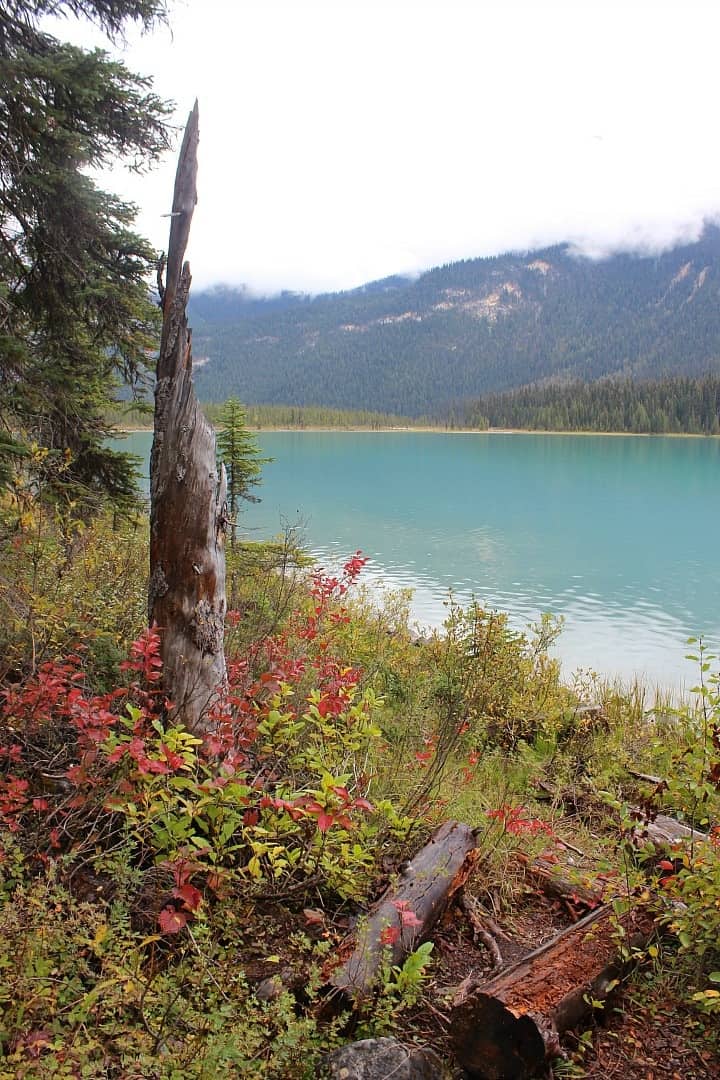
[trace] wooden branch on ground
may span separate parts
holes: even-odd
[[[466,915],[472,928],[475,941],[480,941],[490,953],[493,967],[498,969],[502,967],[504,962],[500,948],[496,939],[486,926],[486,920],[476,900],[463,892],[459,897],[458,904]]]
[[[465,884],[474,866],[477,854],[476,841],[472,828],[464,824],[449,821],[439,828],[428,842],[404,868],[397,882],[389,887],[356,931],[340,948],[340,956],[325,966],[328,986],[356,1002],[369,995],[383,962],[396,965],[426,939],[454,896]]]
[[[603,1001],[626,972],[629,963],[621,957],[621,946],[641,948],[648,944],[654,931],[654,921],[645,909],[636,907],[617,918],[609,905],[600,908],[488,982],[478,985],[476,980],[467,980],[458,989],[452,1002],[450,1033],[455,1056],[468,1075],[486,1080],[529,1080],[540,1073],[549,1058],[558,1053],[560,1034],[578,1024],[592,1009],[592,1001]]]
[[[159,283],[164,315],[155,393],[154,440],[151,454],[150,573],[148,611],[150,625],[156,624],[160,631],[163,689],[172,704],[172,712],[192,731],[203,731],[209,709],[227,680],[224,654],[226,493],[225,470],[217,468],[215,434],[201,410],[193,387],[191,337],[186,311],[191,281],[189,265],[184,260],[196,198],[198,127],[197,102],[187,122],[176,173],[165,288]]]
[[[629,766],[625,766],[627,773],[634,778],[657,786],[667,783],[663,778],[651,774],[647,774],[636,770]]]

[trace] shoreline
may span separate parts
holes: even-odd
[[[261,427],[248,426],[247,430],[257,435],[266,432],[291,433],[323,433],[323,432],[356,434],[360,433],[375,434],[399,433],[404,434],[473,435],[483,436],[494,435],[525,435],[598,437],[671,438],[720,439],[720,435],[683,432],[669,432],[665,433],[649,432],[607,431],[581,430],[576,431],[562,430],[509,428],[467,429],[448,429],[441,427],[413,426],[368,428],[369,427],[337,427],[308,425],[304,427],[275,426],[268,425]],[[153,426],[122,426],[115,429],[121,435],[141,433],[152,433]]]

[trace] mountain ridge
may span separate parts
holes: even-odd
[[[190,309],[195,351],[201,363],[196,376],[199,395],[206,400],[222,400],[233,392],[247,402],[363,408],[411,415],[438,414],[460,401],[518,387],[573,380],[588,382],[614,375],[648,378],[673,374],[693,375],[720,371],[720,228],[708,226],[699,240],[656,255],[618,254],[597,261],[577,254],[566,244],[529,252],[464,260],[432,269],[412,279],[396,275],[349,291],[313,296],[288,292],[264,300],[225,286],[194,295]]]

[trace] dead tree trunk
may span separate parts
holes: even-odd
[[[404,868],[397,883],[386,891],[357,932],[340,950],[349,957],[329,977],[327,984],[355,1001],[369,994],[384,959],[392,965],[400,963],[417,945],[428,938],[432,929],[457,891],[464,885],[474,865],[476,854],[476,839],[469,826],[450,821],[439,828],[430,840]]]
[[[171,701],[173,714],[193,732],[203,730],[209,707],[226,681],[224,650],[226,493],[224,469],[217,470],[215,433],[201,412],[193,387],[191,339],[186,313],[191,281],[189,264],[184,259],[196,198],[198,112],[197,101],[186,126],[175,181],[165,287],[160,283],[163,324],[155,393],[154,436],[150,468],[151,484],[149,622],[159,627],[162,642],[163,688]]]
[[[547,1058],[559,1052],[559,1035],[575,1026],[592,1008],[592,1000],[603,1001],[628,966],[621,956],[621,946],[644,946],[651,938],[654,926],[652,916],[638,907],[617,919],[623,935],[619,941],[612,906],[603,906],[491,980],[479,986],[475,981],[462,984],[455,995],[451,1012],[451,1038],[457,1061],[471,1076],[491,1080],[527,1080],[541,1073]]]

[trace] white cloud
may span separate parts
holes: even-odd
[[[158,92],[176,99],[180,123],[198,95],[201,112],[199,199],[189,253],[196,283],[245,282],[260,290],[345,288],[386,274],[415,270],[454,259],[567,240],[596,254],[624,247],[665,246],[698,233],[703,218],[720,214],[720,141],[716,135],[716,47],[720,34],[720,5],[689,0],[602,2],[595,0],[485,0],[189,0],[171,10],[171,28],[131,41],[125,58],[130,66],[155,75]],[[139,182],[117,171],[106,181],[142,206],[140,226],[159,247],[164,245],[175,164],[171,157],[163,168]]]

